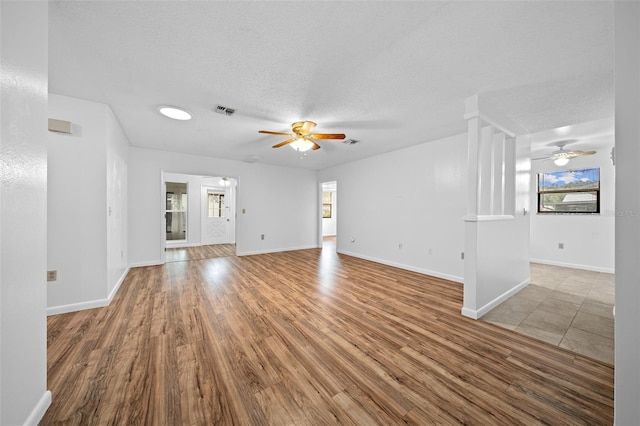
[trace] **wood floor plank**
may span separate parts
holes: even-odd
[[[109,307],[53,316],[48,318],[48,386],[54,398],[40,425],[84,425],[145,424],[198,425],[231,424],[254,425],[381,424],[575,424],[608,425],[613,421],[613,367],[523,335],[461,316],[462,288],[460,284],[317,249],[239,257],[204,258],[207,248],[193,248],[164,265],[131,269]]]

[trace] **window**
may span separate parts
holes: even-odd
[[[325,218],[331,218],[332,216],[332,192],[324,192],[323,191],[322,196],[323,206],[322,204],[323,210],[322,217]]]
[[[225,216],[224,211],[225,206],[224,205],[224,193],[208,193],[208,218],[221,218]]]
[[[187,183],[171,182],[166,182],[166,212],[165,216],[166,222],[166,240],[187,240],[187,220],[188,196]]]
[[[600,213],[600,189],[599,168],[588,169],[538,173],[538,213]]]

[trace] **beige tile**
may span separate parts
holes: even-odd
[[[554,333],[564,333],[569,328],[574,316],[556,312],[549,312],[538,308],[525,319],[522,324],[545,330]]]
[[[578,312],[571,324],[571,328],[575,328],[609,338],[614,339],[614,320],[589,314],[584,312]]]
[[[569,316],[569,315],[573,316],[577,313],[581,305],[577,303],[574,303],[560,299],[556,299],[551,297],[547,297],[538,307],[540,309],[549,312],[556,313],[560,313]]]
[[[614,361],[614,340],[609,338],[585,331],[570,327],[561,342],[559,346],[572,351],[613,365]]]
[[[594,315],[613,320],[613,305],[599,302],[592,300],[586,299],[582,304],[579,311],[589,314]]]
[[[585,296],[591,291],[591,285],[586,285],[579,283],[574,282],[572,283],[568,283],[564,282],[564,283],[560,285],[557,289],[557,291],[561,291],[567,293]]]
[[[507,329],[512,330],[516,328],[529,314],[528,312],[523,312],[514,310],[508,306],[499,305],[499,306],[495,308],[483,316],[481,320],[494,324]]]
[[[503,309],[507,309],[518,312],[526,314],[525,317],[536,309],[541,302],[536,299],[533,299],[525,295],[516,294],[516,295],[510,298],[504,302],[500,305]]]
[[[522,298],[527,298],[527,299],[540,302],[550,295],[554,291],[551,289],[542,287],[535,285],[531,284],[526,287],[515,295]]]
[[[533,286],[534,285],[550,289],[557,289],[562,283],[562,281],[557,279],[558,278],[550,277],[546,277],[544,278],[540,278],[536,279],[532,278],[531,282]]]
[[[596,291],[590,291],[586,297],[586,299],[598,302],[612,305],[615,304],[615,295]]]
[[[600,282],[608,284],[615,285],[615,274],[601,273],[598,277],[597,282]]]
[[[556,290],[548,297],[552,299],[560,300],[576,304],[582,304],[586,298],[586,294],[583,295],[565,292],[558,290]]]
[[[593,286],[591,290],[591,291],[595,291],[612,295],[616,294],[615,293],[615,284],[613,283],[604,282],[600,281],[596,281]]]
[[[564,333],[558,333],[524,324],[519,324],[514,330],[515,332],[529,336],[546,342],[558,346],[563,337]]]
[[[532,263],[531,268],[531,284],[480,319],[570,350],[583,355],[613,364],[613,320],[612,309],[615,297],[615,275]]]

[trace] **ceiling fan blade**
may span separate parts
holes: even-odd
[[[314,150],[317,150],[321,148],[321,146],[316,143],[315,142],[310,140],[310,142],[314,143],[313,144],[313,147],[310,149]]]
[[[595,151],[591,150],[593,151],[573,151],[573,152],[576,156],[580,156],[593,155],[597,152]]]
[[[315,139],[345,139],[346,135],[344,134],[334,134],[316,133],[318,134],[313,134],[309,135],[310,138]]]
[[[532,160],[542,160],[554,158],[551,156],[544,156],[546,157],[542,157],[532,158]]]
[[[263,130],[259,130],[258,133],[275,135],[288,136],[293,136],[293,134],[280,132],[276,132]]]
[[[293,138],[286,140],[277,144],[271,147],[274,148],[278,148],[289,144],[295,141],[298,138]]]

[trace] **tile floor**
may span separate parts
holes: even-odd
[[[531,284],[483,316],[481,320],[495,324],[613,365],[614,361],[614,320],[612,311],[614,303],[615,275],[588,271],[531,263]]]

